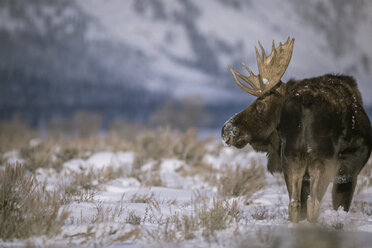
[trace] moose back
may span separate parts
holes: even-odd
[[[256,48],[257,61],[259,72],[257,76],[243,63],[250,75],[245,76],[229,67],[237,84],[248,93],[258,97],[254,102],[241,112],[230,118],[224,125],[222,129],[222,139],[225,144],[241,148],[249,143],[255,150],[267,153],[268,161],[268,171],[273,172],[283,172],[289,195],[290,202],[288,208],[290,221],[297,222],[306,218],[312,222],[316,221],[319,214],[320,203],[330,182],[333,182],[332,197],[333,208],[336,210],[341,207],[348,212],[353,197],[358,175],[370,156],[372,144],[372,136],[371,125],[363,107],[362,98],[355,81],[351,76],[329,74],[318,77],[301,80],[291,80],[284,84],[281,79],[290,61],[293,49],[294,39],[289,39],[275,49],[274,40],[271,54],[267,57],[261,43],[262,59]],[[243,84],[238,77],[251,86]]]

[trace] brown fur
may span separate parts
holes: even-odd
[[[229,145],[241,148],[250,143],[255,150],[266,152],[268,157],[268,171],[273,172],[283,172],[290,198],[289,213],[291,220],[296,222],[307,217],[308,221],[315,221],[318,215],[320,202],[330,181],[334,181],[333,192],[333,206],[335,210],[342,206],[345,211],[349,210],[357,179],[357,176],[369,158],[372,146],[372,134],[370,122],[364,110],[361,96],[354,79],[348,76],[327,74],[323,76],[296,81],[291,79],[287,84],[280,83],[272,91],[256,100],[244,110],[227,121],[222,129],[222,139]]]

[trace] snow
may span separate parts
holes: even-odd
[[[243,167],[250,167],[253,161],[256,164],[266,164],[266,155],[263,153],[258,153],[252,150],[250,150],[245,153],[237,152],[236,148],[230,147],[224,147],[221,152],[217,155],[207,154],[204,157],[204,161],[209,164],[211,164],[214,168],[219,169],[223,166],[229,165],[232,166],[240,165]]]
[[[70,172],[78,172],[87,171],[88,169],[101,170],[111,166],[113,169],[124,168],[129,171],[133,170],[132,169],[132,165],[134,161],[134,152],[120,152],[116,153],[108,152],[100,152],[93,155],[86,160],[80,159],[75,159],[68,161],[63,165],[65,169]]]
[[[185,162],[177,159],[163,159],[161,165],[161,172],[164,173],[173,173],[180,169],[181,168],[186,165]]]
[[[21,158],[18,150],[13,150],[6,152],[2,155],[4,160],[10,164],[14,164],[18,162],[19,163],[24,163],[24,159]]]
[[[87,162],[96,168],[99,169],[105,168],[107,166],[112,166],[115,168],[121,167],[125,166],[127,169],[131,170],[132,167],[131,167],[134,161],[134,153],[132,152],[120,152],[116,153],[106,152],[103,152],[95,154],[88,159]]]
[[[213,198],[218,197],[216,187],[208,184],[199,176],[181,175],[181,171],[192,169],[186,161],[170,157],[156,161],[150,161],[143,164],[140,170],[144,173],[150,173],[158,172],[164,186],[154,187],[147,187],[136,178],[129,175],[120,177],[102,184],[89,200],[76,200],[66,205],[71,213],[62,229],[62,233],[56,237],[49,239],[36,237],[31,239],[34,244],[53,245],[78,245],[85,241],[86,233],[92,233],[101,246],[109,246],[111,241],[138,228],[143,230],[143,237],[139,239],[132,238],[122,243],[114,243],[115,246],[142,246],[149,247],[158,246],[145,234],[159,229],[158,225],[168,217],[185,215],[190,216],[196,213],[195,207],[201,199],[205,199],[207,206],[212,206]],[[342,229],[342,235],[349,235],[353,232],[360,240],[361,244],[368,244],[371,240],[368,235],[372,235],[372,217],[365,213],[372,213],[372,187],[365,188],[355,196],[354,202],[366,202],[364,214],[359,209],[346,213],[341,209],[334,211],[331,206],[331,184],[321,204],[320,214],[317,224],[311,224],[306,221],[295,224],[289,222],[287,209],[289,202],[287,190],[282,175],[273,175],[266,173],[266,186],[252,195],[248,204],[244,204],[242,198],[234,197],[225,199],[230,205],[236,199],[242,219],[238,222],[234,222],[227,228],[218,232],[212,243],[202,236],[200,232],[195,232],[195,239],[188,241],[183,241],[178,245],[188,247],[207,247],[219,244],[237,244],[244,241],[245,237],[251,237],[252,242],[261,242],[259,236],[262,231],[266,235],[273,235],[285,240],[292,240],[291,234],[299,227],[308,227],[313,228],[318,226],[327,230]],[[46,181],[50,190],[61,182],[66,181],[75,173],[81,173],[90,170],[102,171],[110,166],[117,169],[122,167],[132,171],[136,153],[130,151],[122,152],[106,152],[93,153],[88,159],[74,159],[64,163],[62,171],[58,173],[53,169],[38,169],[36,172],[38,181]],[[263,167],[266,163],[266,154],[254,152],[250,147],[240,150],[230,147],[222,147],[218,153],[213,152],[216,148],[216,143],[211,142],[203,159],[204,163],[209,164],[216,170],[229,166],[234,167],[238,165],[249,169],[253,164]],[[126,221],[130,215],[139,216],[141,221],[140,225],[131,224]],[[11,245],[24,244],[20,241],[6,242],[0,241],[0,244]],[[13,151],[7,154],[16,156],[17,152]],[[93,222],[99,218],[106,218],[101,221]],[[174,246],[165,242],[164,246]],[[241,235],[236,236],[237,230]]]

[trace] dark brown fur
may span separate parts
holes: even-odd
[[[345,211],[349,210],[358,175],[370,156],[372,144],[372,134],[370,122],[364,110],[362,100],[355,81],[352,77],[341,75],[327,75],[298,81],[291,80],[285,84],[280,82],[274,90],[256,100],[244,110],[227,121],[222,129],[222,138],[227,144],[241,148],[250,143],[255,150],[267,152],[268,158],[268,171],[273,172],[283,172],[285,178],[290,199],[289,210],[290,220],[296,222],[307,217],[308,221],[315,221],[318,215],[320,202],[330,181],[334,182],[332,197],[334,210],[341,206]]]

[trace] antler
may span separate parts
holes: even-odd
[[[249,73],[251,75],[248,77],[243,75],[233,69],[228,64],[228,66],[234,77],[235,81],[242,89],[251,94],[258,97],[263,95],[269,91],[278,83],[285,72],[291,59],[293,48],[294,43],[294,39],[290,39],[288,36],[288,40],[283,44],[281,42],[277,48],[275,48],[274,40],[272,44],[272,50],[269,56],[266,56],[264,49],[260,42],[258,41],[260,47],[262,52],[262,60],[256,47],[255,48],[259,73],[257,77],[243,62],[243,65]],[[249,84],[252,88],[240,82],[237,77],[241,78],[244,81]]]

